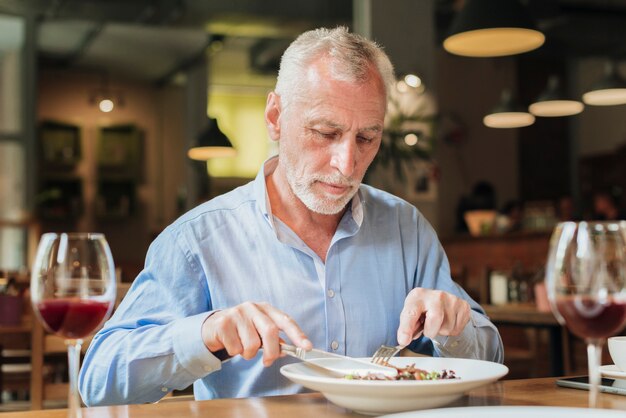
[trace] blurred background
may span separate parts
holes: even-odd
[[[4,220],[36,219],[42,230],[100,230],[108,235],[120,263],[140,264],[150,240],[185,209],[249,180],[274,149],[265,131],[262,113],[267,92],[273,88],[280,55],[297,34],[314,27],[346,25],[382,43],[395,63],[398,75],[416,74],[424,84],[412,98],[415,121],[422,122],[423,150],[399,162],[404,170],[372,170],[367,180],[416,203],[443,237],[467,230],[459,214],[480,182],[488,184],[493,190],[492,209],[503,210],[514,202],[525,202],[542,217],[557,216],[559,199],[570,199],[574,217],[592,214],[592,189],[599,188],[620,196],[626,177],[610,171],[611,161],[626,141],[625,106],[587,106],[582,113],[570,117],[538,118],[532,126],[515,129],[494,129],[483,125],[483,117],[498,103],[503,90],[510,90],[522,104],[529,105],[546,87],[549,76],[559,76],[564,93],[577,98],[595,81],[600,79],[608,62],[614,62],[622,75],[626,70],[626,0],[529,0],[522,3],[547,40],[543,46],[529,53],[493,58],[462,57],[445,52],[441,45],[464,2],[449,0],[399,1],[254,1],[154,0],[112,1],[90,0],[1,0],[0,5],[0,159],[0,217]],[[188,159],[186,152],[207,123],[207,115],[215,119],[236,148],[236,157],[211,159],[207,164]],[[99,106],[102,99],[109,99],[112,110],[104,113]]]

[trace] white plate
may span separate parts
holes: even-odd
[[[415,411],[389,415],[379,418],[411,418],[440,417],[453,418],[457,417],[462,418],[520,418],[539,417],[562,418],[585,418],[624,417],[624,411],[607,410],[583,408],[559,407],[537,406],[489,406],[487,407],[467,407],[443,408],[438,410],[422,411]]]
[[[607,377],[621,379],[626,379],[626,372],[621,371],[616,365],[612,364],[613,365],[606,365],[600,366],[600,368],[599,369],[602,375]]]
[[[412,364],[421,369],[432,371],[453,370],[459,378],[451,380],[419,381],[366,381],[327,377],[302,363],[294,363],[283,366],[280,370],[285,377],[305,387],[322,393],[329,401],[362,414],[381,414],[439,407],[454,401],[470,390],[497,380],[508,373],[508,368],[498,363],[476,360],[451,358],[411,357],[397,357],[392,360],[393,364],[399,367],[405,367]],[[322,364],[330,359],[319,359],[314,361]]]

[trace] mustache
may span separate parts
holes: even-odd
[[[317,181],[325,183],[329,183],[343,187],[348,187],[352,188],[358,185],[359,182],[352,178],[343,176],[340,174],[324,175],[317,174],[310,179],[314,182]]]

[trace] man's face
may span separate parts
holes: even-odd
[[[375,70],[367,82],[359,84],[331,79],[325,58],[312,63],[303,82],[303,91],[281,111],[279,147],[279,163],[284,169],[289,185],[296,196],[311,210],[317,213],[330,215],[340,213],[356,192],[368,167],[375,156],[381,141],[386,104],[386,97],[382,82]]]

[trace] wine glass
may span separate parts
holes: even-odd
[[[41,237],[32,270],[30,289],[33,309],[39,319],[47,330],[64,338],[68,349],[69,388],[68,405],[68,417],[76,418],[81,416],[81,406],[78,388],[78,376],[82,338],[90,335],[99,327],[110,314],[116,298],[116,284],[114,263],[108,244],[103,234],[97,233],[46,233]]]
[[[588,368],[590,384],[589,406],[593,408],[597,406],[602,348],[606,338],[620,331],[626,323],[626,223],[622,221],[613,222],[566,222],[558,224],[552,234],[546,274],[546,285],[551,308],[560,323],[566,325],[572,333],[584,339],[587,344]]]

